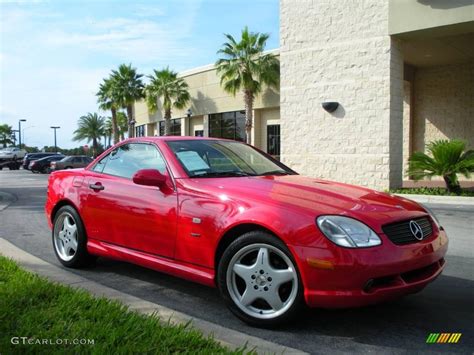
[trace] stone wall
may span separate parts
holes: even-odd
[[[414,83],[414,100],[413,147],[414,151],[426,151],[426,144],[432,141],[440,139],[461,139],[467,142],[468,149],[474,149],[474,63],[468,63],[455,65],[423,68],[417,68]],[[460,180],[467,180],[461,176]],[[405,162],[407,158],[405,154]]]
[[[281,83],[280,92],[282,161],[302,174],[383,189],[401,185],[402,175],[402,91],[403,64],[398,44],[388,36],[388,1],[334,1],[282,0],[280,4],[280,41]],[[325,112],[320,105],[326,101],[337,101],[342,105],[332,114]]]
[[[474,150],[474,63],[417,69],[415,77],[414,146],[415,151],[424,151],[427,143],[437,139],[452,139],[456,138],[465,140],[470,148]]]

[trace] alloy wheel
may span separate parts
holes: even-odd
[[[226,280],[229,293],[232,300],[243,312],[252,317],[259,319],[272,319],[278,317],[291,308],[297,297],[298,291],[298,275],[295,267],[286,254],[276,247],[268,244],[259,243],[245,246],[236,253],[231,260],[227,269]]]
[[[59,257],[64,261],[70,261],[74,256],[77,252],[78,248],[78,238],[77,225],[72,215],[67,212],[63,212],[56,221],[54,228],[54,246]]]

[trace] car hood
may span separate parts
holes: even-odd
[[[274,176],[223,178],[210,178],[190,179],[191,184],[196,188],[205,190],[216,196],[225,195],[225,198],[236,200],[246,201],[250,204],[257,203],[269,204],[301,210],[317,216],[323,214],[341,214],[363,219],[371,216],[384,223],[405,218],[411,218],[418,213],[422,215],[427,214],[420,205],[413,201],[389,194],[361,187],[297,175],[290,175],[286,176]]]

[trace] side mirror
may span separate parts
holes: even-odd
[[[159,172],[158,170],[154,169],[143,169],[138,171],[134,174],[132,179],[135,184],[147,186],[153,186],[161,188],[166,185],[167,177]]]

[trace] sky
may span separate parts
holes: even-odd
[[[102,79],[122,63],[131,63],[141,74],[150,75],[153,69],[159,69],[168,66],[177,72],[216,62],[216,52],[225,40],[223,33],[239,36],[242,28],[247,25],[251,31],[270,33],[267,49],[279,48],[279,0],[151,0],[145,1],[95,0],[0,0],[0,124],[6,123],[18,129],[18,119],[27,119],[22,124],[22,139],[27,145],[41,147],[54,145],[54,136],[51,126],[60,126],[58,133],[58,147],[71,148],[86,143],[71,141],[79,117],[89,112],[95,112],[108,117],[108,112],[99,112],[95,94]]]

